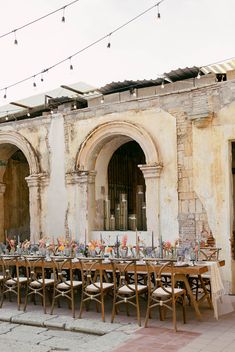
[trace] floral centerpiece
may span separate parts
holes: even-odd
[[[102,242],[98,240],[91,240],[88,244],[88,250],[90,255],[92,256],[99,255],[103,253],[104,253],[104,249],[105,247],[103,241]]]
[[[7,248],[10,254],[14,254],[16,250],[16,243],[15,239],[10,239],[6,238],[7,246]]]

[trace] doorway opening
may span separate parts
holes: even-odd
[[[22,151],[18,149],[10,156],[7,162],[3,178],[3,181],[6,186],[4,196],[4,227],[5,237],[14,238],[21,241],[21,242],[30,237],[30,226],[29,203],[29,191],[28,186],[25,179],[30,173],[29,169],[29,165],[27,161],[25,156]]]
[[[105,229],[114,230],[146,230],[147,225],[146,220],[145,185],[145,181],[142,173],[138,166],[146,163],[145,156],[143,151],[137,142],[131,141],[124,144],[115,151],[108,165],[108,199],[106,200],[104,212],[105,216]],[[108,211],[110,211],[110,223],[106,221],[109,216]]]

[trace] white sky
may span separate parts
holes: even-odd
[[[128,79],[155,79],[158,75],[173,69],[205,65],[235,56],[234,38],[235,28],[235,0],[165,0],[160,6],[161,20],[157,21],[157,9],[153,10],[115,34],[111,38],[111,49],[106,48],[108,39],[77,56],[72,61],[75,70],[69,71],[69,61],[63,64],[47,73],[42,84],[37,78],[37,89],[33,88],[33,80],[9,89],[7,99],[3,99],[4,92],[0,91],[0,105],[55,88],[63,84],[69,84],[82,81],[97,87],[102,86],[113,81],[122,81]],[[82,0],[66,9],[65,13],[66,23],[61,23],[62,11],[17,32],[18,46],[14,45],[14,35],[0,39],[0,89],[34,74],[73,54],[97,39],[111,32],[117,27],[135,16],[157,2],[153,0]],[[0,35],[67,4],[71,0],[0,0]]]

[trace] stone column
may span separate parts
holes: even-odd
[[[158,239],[160,242],[161,238],[160,215],[160,175],[163,165],[159,163],[160,164],[138,165],[143,174],[145,179],[146,191],[146,207],[147,229],[148,231],[153,232],[154,238],[155,239],[154,244],[156,245]]]
[[[88,241],[90,238],[90,233],[94,228],[95,213],[96,209],[95,196],[95,181],[96,171],[78,171],[79,195],[79,211],[78,228],[80,236],[81,241]]]
[[[4,221],[5,223],[4,214],[4,195],[6,187],[5,183],[0,183],[0,210],[1,208],[0,217],[0,242],[4,241],[5,239],[5,234]]]
[[[33,174],[25,178],[29,188],[29,202],[30,224],[30,240],[35,243],[39,241],[41,233],[41,209],[40,188],[40,179],[42,175],[40,174]]]
[[[67,221],[66,222],[68,227],[66,232],[70,235],[72,239],[80,240],[81,234],[79,227],[80,225],[79,202],[79,175],[77,171],[73,172],[67,173],[65,178],[68,197]]]

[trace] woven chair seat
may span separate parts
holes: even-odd
[[[40,279],[38,280],[37,280],[30,282],[30,286],[33,287],[37,288],[42,287],[43,281],[44,280]],[[51,285],[54,284],[54,280],[52,279],[45,279],[44,282],[45,286]]]
[[[18,280],[20,284],[21,283],[26,283],[27,281],[27,277],[18,277],[20,278],[10,279],[6,280],[6,284],[9,285],[16,285]]]
[[[172,288],[170,287],[166,287],[166,290],[170,292],[166,292],[162,287],[160,287],[158,288],[157,289],[153,291],[152,295],[156,297],[166,297],[171,296],[172,292]],[[183,294],[184,290],[179,288],[174,288],[174,293],[175,295],[179,294]]]
[[[86,291],[89,292],[99,292],[100,290],[100,282],[96,282],[95,284],[91,284],[86,287]],[[102,285],[103,287],[104,292],[105,290],[110,289],[115,285],[111,283],[106,283],[104,281]],[[96,287],[97,286],[99,287]]]
[[[71,285],[71,281],[69,280],[65,281],[67,282],[62,282],[56,285],[57,289],[62,290],[70,289]],[[82,285],[82,281],[74,281],[76,280],[72,281],[73,287],[74,288],[78,287]]]
[[[130,284],[129,286],[125,285],[119,288],[118,291],[119,294],[133,294],[133,293],[135,290],[135,284]],[[147,286],[145,285],[137,285],[137,290],[139,293],[145,291],[147,288]]]

